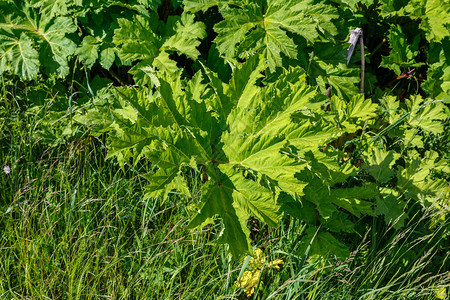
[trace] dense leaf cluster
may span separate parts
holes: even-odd
[[[342,236],[365,232],[367,218],[379,216],[396,228],[402,227],[412,209],[431,207],[448,211],[450,156],[443,156],[426,142],[431,135],[439,139],[448,123],[450,96],[450,5],[437,0],[389,1],[344,1],[292,0],[225,1],[186,0],[182,3],[174,1],[51,0],[41,1],[0,1],[0,74],[46,83],[71,77],[73,81],[51,88],[63,92],[58,96],[51,92],[52,98],[62,97],[88,74],[96,79],[87,81],[85,90],[70,94],[68,110],[75,117],[62,134],[71,135],[79,124],[91,126],[96,134],[109,133],[108,156],[117,158],[122,165],[136,163],[143,159],[150,161],[156,168],[143,176],[149,180],[146,197],[150,199],[165,199],[175,190],[190,196],[195,188],[200,189],[200,199],[195,202],[190,226],[203,226],[219,218],[224,226],[219,241],[229,244],[234,257],[251,250],[247,222],[251,216],[270,226],[276,226],[285,213],[300,219],[309,227],[301,246],[305,248],[311,246],[311,254],[347,256],[349,251]],[[347,36],[354,27],[363,27],[366,57],[365,95],[359,92],[360,68],[359,52],[347,65]],[[199,187],[194,187],[185,169],[193,170],[201,178]],[[80,106],[72,105],[72,98],[78,98]]]

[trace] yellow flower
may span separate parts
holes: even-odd
[[[250,297],[255,291],[255,289],[258,283],[261,272],[261,270],[259,269],[254,269],[256,270],[249,271],[245,271],[241,279],[240,280],[235,282],[235,285],[239,288],[243,288],[245,293],[246,293],[247,297]],[[261,280],[261,284],[263,283]]]
[[[237,288],[243,288],[245,293],[246,293],[247,297],[251,297],[254,293],[260,279],[261,273],[262,268],[266,260],[264,254],[262,250],[258,248],[254,250],[253,256],[250,260],[248,266],[251,270],[243,272],[242,278],[234,283]],[[278,270],[280,269],[280,265],[284,263],[281,259],[277,259],[273,261],[266,264],[266,267],[270,268],[274,268]],[[260,282],[263,284],[263,281]]]
[[[273,261],[267,264],[269,265],[266,265],[270,268],[274,268],[278,270],[280,269],[280,264],[284,264],[284,263],[281,259],[277,259]]]
[[[434,291],[434,296],[438,299],[446,299],[447,296],[446,289],[445,287],[440,287],[440,288]]]

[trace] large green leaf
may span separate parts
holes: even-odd
[[[76,47],[75,43],[65,36],[75,31],[76,27],[71,18],[65,17],[55,17],[51,18],[47,15],[41,15],[27,2],[12,3],[0,3],[0,8],[2,12],[0,16],[0,72],[10,70],[23,79],[27,80],[36,77],[40,67],[45,69],[48,74],[55,73],[60,77],[66,76],[69,72],[68,60],[74,52]]]
[[[446,182],[442,179],[432,177],[432,171],[438,166],[435,162],[438,157],[437,153],[427,152],[426,155],[422,160],[418,154],[411,151],[410,156],[406,162],[405,167],[399,166],[397,173],[397,188],[404,193],[407,198],[411,198],[417,201],[426,207],[440,202],[445,194]]]
[[[79,55],[80,60],[83,62],[86,67],[90,68],[97,60],[99,55],[98,51],[100,46],[98,40],[92,36],[86,36],[83,40],[79,47],[77,48],[75,53]]]
[[[327,43],[315,43],[314,50],[311,54],[311,59],[308,71],[308,75],[310,76],[310,83],[319,85],[319,87],[324,95],[328,86],[332,86],[332,94],[334,94],[341,98],[350,99],[355,94],[359,92],[358,86],[360,81],[359,68],[346,65],[346,56],[348,44],[335,45],[335,44],[329,42]]]
[[[414,127],[418,127],[425,131],[435,133],[435,134],[443,132],[443,123],[449,116],[449,110],[441,101],[429,100],[426,101],[419,95],[413,96],[408,100],[406,102],[410,111],[410,114],[408,120],[409,124]]]
[[[304,254],[308,254],[309,257],[317,258],[319,259],[324,257],[327,258],[330,256],[340,258],[342,259],[348,257],[349,253],[348,247],[341,242],[336,239],[333,235],[328,232],[312,227],[306,231],[306,236],[302,240],[301,244],[299,248],[299,253]]]
[[[382,188],[380,194],[377,198],[376,214],[384,215],[387,224],[391,224],[394,228],[398,229],[402,227],[407,216],[406,212],[404,210],[406,204],[404,203],[399,194],[396,190],[391,189],[387,188]]]
[[[377,116],[378,105],[374,103],[369,99],[364,99],[364,94],[358,94],[351,97],[351,99],[348,103],[335,96],[331,96],[331,103],[332,109],[336,112],[337,118],[336,123],[339,127],[344,129],[348,132],[355,132],[363,127],[366,121],[370,120]]]
[[[301,195],[308,182],[298,178],[297,173],[310,165],[306,157],[315,153],[318,158],[326,158],[325,166],[336,164],[331,157],[327,157],[318,151],[320,146],[338,137],[340,131],[332,124],[325,121],[325,115],[334,113],[321,110],[327,98],[318,96],[314,89],[306,85],[306,73],[298,67],[284,71],[278,81],[261,86],[256,85],[266,65],[255,56],[251,58],[244,64],[237,66],[229,83],[224,83],[211,71],[204,66],[204,75],[199,72],[189,81],[174,78],[169,82],[159,77],[157,90],[121,88],[117,89],[123,108],[113,110],[114,122],[111,126],[117,133],[111,140],[109,156],[117,156],[120,160],[132,156],[136,160],[144,155],[160,169],[145,176],[151,183],[147,186],[147,197],[165,197],[174,189],[187,193],[185,180],[180,174],[185,166],[202,169],[205,175],[202,196],[197,212],[192,218],[191,226],[202,226],[220,216],[224,227],[219,241],[230,244],[231,251],[235,257],[249,250],[247,223],[248,217],[253,216],[272,226],[277,225],[280,206],[276,201],[281,192],[294,197]],[[370,212],[354,195],[358,193],[365,195],[362,191],[348,190],[351,195],[335,193],[333,197],[337,206],[343,207],[357,215]],[[340,168],[337,164],[331,174],[333,183],[341,182],[354,171],[348,170],[345,176],[339,176]],[[293,118],[300,111],[309,111],[317,116],[316,120]],[[129,110],[126,103],[130,103],[134,110]]]
[[[446,37],[450,36],[450,4],[448,1],[432,0],[414,0],[409,4],[414,8],[416,16],[422,19],[420,26],[426,33],[426,37],[428,41],[440,41]]]
[[[183,2],[185,11],[192,12],[194,13],[200,11],[200,10],[204,12],[210,8],[214,6],[216,6],[220,4],[226,4],[228,0],[218,0],[214,1],[208,0],[184,0]]]
[[[9,69],[11,69],[15,74],[19,75],[22,79],[27,80],[33,79],[37,74],[39,70],[39,66],[38,53],[33,46],[33,41],[28,37],[23,32],[18,40],[12,37],[2,36],[0,41],[1,45],[0,52],[0,72],[2,73]]]
[[[157,23],[157,16],[152,14],[151,16],[136,15],[131,19],[122,18],[118,19],[119,27],[115,32],[113,40],[116,45],[120,46],[119,57],[127,64],[138,61],[131,69],[130,73],[134,75],[134,79],[139,83],[146,83],[151,82],[156,85],[158,85],[155,74],[159,72],[172,74],[178,71],[175,61],[169,59],[168,52],[176,52],[180,55],[183,54],[192,59],[196,59],[200,54],[196,47],[200,44],[199,40],[205,36],[205,26],[200,22],[194,22],[194,16],[187,14],[170,18],[165,26]],[[163,34],[157,31],[162,30]]]
[[[395,171],[393,168],[394,163],[399,157],[399,155],[393,151],[386,151],[383,149],[377,148],[373,148],[369,154],[365,162],[365,169],[376,181],[380,183],[384,183],[388,181],[395,175]]]
[[[214,3],[219,5],[219,10],[225,20],[215,25],[214,29],[218,34],[215,40],[219,52],[226,57],[232,59],[249,57],[256,53],[261,53],[267,61],[267,65],[272,72],[282,63],[282,54],[291,58],[297,58],[298,51],[302,51],[306,49],[298,48],[290,34],[296,34],[302,36],[310,43],[314,43],[323,33],[328,34],[336,34],[336,29],[331,21],[333,18],[337,18],[337,11],[330,6],[315,3],[308,0],[292,0],[288,1],[268,0],[266,4],[265,1],[248,2],[244,1],[230,1],[226,4],[222,2]],[[200,3],[194,5],[193,1],[189,1],[187,8],[195,11],[212,5]]]
[[[429,42],[438,42],[448,36],[450,32],[449,26],[450,22],[450,4],[448,1],[432,0],[410,0],[412,1],[404,0],[381,0],[381,16],[385,17],[400,16],[408,16],[415,19],[420,19],[420,28],[425,31],[425,36]]]
[[[409,0],[381,0],[379,1],[380,5],[380,14],[383,18],[396,16],[400,16],[404,15],[408,12],[410,8],[408,5]]]
[[[428,58],[429,67],[427,71],[427,80],[420,87],[425,90],[432,99],[440,100],[444,100],[448,103],[450,103],[450,66],[448,63],[450,56],[450,36],[449,36],[440,43],[431,43]]]
[[[176,23],[174,30],[175,34],[171,36],[165,41],[161,47],[161,50],[170,51],[176,51],[180,54],[183,54],[190,58],[195,59],[201,54],[197,49],[200,44],[200,39],[205,38],[205,27],[203,23],[199,22],[194,22],[194,15],[186,14],[182,14],[180,18]]]
[[[392,49],[389,54],[389,56],[383,56],[381,66],[393,70],[399,76],[405,68],[408,67],[420,66],[421,65],[415,62],[415,58],[418,54],[418,45],[420,40],[420,36],[416,36],[412,44],[408,44],[406,37],[403,33],[401,27],[398,25],[392,25],[388,35],[390,46]]]
[[[40,15],[45,15],[51,18],[57,16],[66,15],[69,11],[69,7],[74,4],[75,1],[71,0],[48,0],[38,1],[34,0],[33,7],[40,10],[39,11]]]

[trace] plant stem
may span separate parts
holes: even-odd
[[[363,33],[361,30],[360,42],[361,54],[361,76],[360,89],[360,93],[364,93],[364,84],[365,66],[364,50]]]
[[[369,56],[370,59],[383,45],[386,41],[388,39],[384,38],[382,40],[371,53]]]

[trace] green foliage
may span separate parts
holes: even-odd
[[[88,53],[79,49],[68,63],[71,75],[57,80],[42,67],[32,81],[21,80],[11,67],[0,78],[0,294],[4,298],[96,298],[103,294],[118,298],[244,298],[245,288],[254,287],[254,299],[367,299],[419,299],[446,298],[449,284],[448,157],[450,146],[445,75],[448,37],[427,46],[423,29],[416,62],[428,65],[398,79],[387,69],[378,70],[379,63],[393,48],[384,44],[376,51],[376,45],[393,24],[400,24],[407,45],[413,43],[421,19],[412,22],[403,16],[381,17],[371,1],[333,1],[340,14],[336,39],[344,46],[321,40],[308,46],[292,37],[305,52],[286,60],[272,74],[265,60],[252,56],[243,64],[219,57],[214,41],[214,24],[222,21],[216,8],[196,13],[193,28],[205,27],[206,37],[191,39],[200,55],[190,59],[181,47],[166,50],[165,57],[177,66],[172,71],[154,68],[133,78],[127,70],[143,61],[138,57],[127,67],[119,56],[122,47],[113,43],[114,32],[120,28],[117,19],[149,18],[159,47],[176,34],[174,28],[183,27],[183,6],[163,4],[155,14],[157,4],[146,1],[84,1],[41,1],[47,9],[43,13],[35,0],[32,8],[43,16],[75,18],[80,30],[66,36],[78,46],[96,44]],[[360,95],[356,88],[358,55],[345,67],[345,36],[357,18],[360,22],[375,20],[365,25],[368,81],[377,85]],[[227,247],[215,244],[218,235],[239,256],[229,233],[237,233],[239,247],[248,248],[247,233],[252,247],[264,249],[266,259],[260,260],[250,279],[246,271],[255,261],[231,261]],[[103,49],[113,49],[108,69],[102,59]],[[204,224],[202,231],[189,229],[188,222]],[[342,90],[336,82],[340,71],[346,85]],[[328,85],[332,87],[332,98],[324,96]],[[271,268],[283,260],[278,271]],[[41,51],[32,38],[32,48]],[[322,79],[313,78],[320,70]],[[335,55],[320,54],[322,49]],[[410,67],[399,67],[403,73]]]
[[[380,66],[385,67],[394,71],[398,75],[400,75],[402,70],[404,70],[408,67],[417,67],[421,65],[414,62],[414,58],[418,55],[418,45],[420,40],[420,36],[416,36],[416,37],[411,45],[408,45],[405,36],[402,32],[401,27],[397,25],[398,26],[392,26],[389,32],[389,37],[390,45],[392,49],[389,56],[384,56]]]
[[[32,80],[35,86],[25,88],[27,114],[39,120],[32,135],[53,146],[84,135],[85,130],[100,140],[106,137],[107,158],[115,158],[124,172],[143,163],[151,165],[141,176],[148,181],[143,194],[146,203],[170,201],[175,193],[196,200],[189,206],[190,228],[204,228],[211,223],[221,223],[217,242],[226,243],[235,258],[251,251],[249,218],[276,228],[289,215],[298,219],[304,227],[299,248],[312,256],[345,258],[354,244],[349,236],[362,236],[370,226],[389,224],[400,231],[412,217],[413,207],[448,212],[448,160],[437,147],[436,137],[444,137],[449,115],[449,5],[436,0],[362,1],[269,0],[247,1],[135,1],[29,0],[0,2],[0,72],[2,80],[19,80],[21,86]],[[359,93],[361,50],[359,45],[347,66],[348,30],[363,27],[365,47],[365,93]]]
[[[76,45],[73,41],[67,38],[67,35],[75,31],[76,27],[72,19],[67,17],[50,17],[46,15],[41,15],[27,2],[15,1],[11,3],[0,2],[0,8],[2,11],[0,18],[0,72],[11,71],[19,76],[24,80],[29,80],[35,78],[41,67],[48,74],[54,73],[60,77],[66,77],[69,73],[68,59],[74,54]],[[35,49],[39,48],[39,52]]]
[[[311,44],[317,40],[322,34],[331,35],[336,33],[336,29],[331,20],[338,17],[334,8],[321,4],[316,4],[312,1],[273,1],[258,1],[254,2],[240,1],[229,1],[209,2],[198,4],[193,1],[186,1],[187,10],[195,12],[201,9],[204,10],[212,6],[219,5],[219,10],[224,19],[213,27],[218,35],[214,40],[220,53],[229,59],[246,58],[260,52],[263,55],[271,72],[275,71],[276,67],[282,66],[282,54],[290,58],[296,58],[299,52],[304,51],[305,47],[299,48],[292,39],[292,34],[298,35],[304,38]]]
[[[158,81],[154,74],[158,71],[170,73],[175,73],[177,70],[176,62],[170,59],[168,53],[176,52],[180,55],[185,54],[188,58],[195,59],[201,54],[196,48],[200,43],[199,39],[205,36],[204,25],[200,22],[194,22],[194,15],[184,14],[180,17],[176,16],[170,18],[166,24],[159,24],[154,21],[158,16],[152,15],[148,17],[136,15],[133,20],[123,19],[118,19],[119,27],[115,32],[113,40],[116,45],[120,46],[119,56],[124,63],[130,63],[137,60],[140,61],[131,68],[130,73],[134,75],[135,81],[139,83],[144,83],[146,79],[150,79],[153,84],[159,85]]]
[[[211,221],[214,216],[219,215],[225,226],[221,239],[230,244],[233,254],[238,255],[249,249],[248,233],[246,223],[249,216],[255,216],[266,223],[274,226],[278,222],[276,200],[281,190],[295,196],[305,184],[299,181],[293,176],[308,165],[305,161],[293,159],[282,153],[282,147],[301,148],[301,152],[314,151],[322,144],[333,139],[339,133],[323,121],[313,122],[306,120],[300,122],[291,120],[291,114],[300,109],[315,109],[321,115],[320,106],[324,101],[312,100],[318,95],[302,81],[297,79],[306,77],[300,69],[293,69],[276,83],[261,87],[254,86],[259,74],[266,67],[258,62],[255,58],[236,68],[229,85],[221,82],[214,73],[205,69],[209,85],[202,84],[202,73],[197,73],[191,81],[171,80],[172,84],[162,80],[157,92],[131,90],[127,88],[118,90],[119,95],[137,110],[138,115],[116,114],[116,124],[122,133],[112,139],[110,155],[121,155],[132,147],[135,162],[143,154],[161,168],[155,173],[146,176],[150,181],[150,196],[165,195],[176,186],[173,181],[182,179],[180,172],[183,166],[202,169],[207,177],[197,214],[192,217],[191,226],[199,226]],[[295,72],[296,82],[289,82],[288,77]],[[280,83],[284,88],[282,92],[279,88]]]
[[[418,0],[408,4],[408,8],[413,11],[412,15],[419,18],[423,19],[419,27],[424,30],[427,40],[430,42],[434,41],[439,42],[450,35],[450,31],[449,27],[450,23],[449,19],[450,17],[450,4],[446,2],[442,2],[437,0]]]
[[[450,68],[446,62],[450,57],[449,46],[450,48],[450,38],[446,37],[441,43],[432,43],[430,46],[430,51],[428,59],[429,68],[427,71],[427,79],[422,85],[423,89],[434,99],[441,99],[446,101],[446,103],[450,103]]]
[[[250,268],[260,268],[264,276],[255,290],[256,298],[286,298],[289,294],[297,298],[308,297],[316,299],[344,297],[348,299],[358,299],[368,294],[389,299],[407,298],[413,295],[423,299],[444,294],[449,284],[448,265],[442,250],[448,243],[448,236],[442,234],[449,222],[443,219],[431,226],[429,218],[421,214],[400,230],[380,229],[375,234],[383,239],[376,248],[370,240],[363,240],[344,262],[332,259],[323,266],[318,259],[314,265],[302,263],[306,245],[312,244],[310,255],[320,252],[314,246],[326,246],[326,253],[340,245],[331,234],[319,232],[311,244],[310,228],[306,236],[301,221],[286,217],[277,229],[257,226],[258,235],[254,242],[264,250],[264,260],[231,261],[225,248],[209,243],[220,230],[220,224],[205,227],[202,232],[188,230],[186,225],[189,221],[189,200],[178,194],[171,193],[166,202],[142,200],[145,183],[139,175],[151,167],[141,163],[122,172],[114,160],[103,161],[106,151],[100,140],[87,137],[49,148],[32,138],[32,131],[39,119],[20,111],[15,102],[26,88],[8,85],[1,93],[0,117],[5,121],[0,124],[0,162],[11,167],[11,174],[0,173],[0,182],[4,189],[0,189],[0,294],[7,298],[21,297],[40,298],[94,298],[100,295],[114,295],[125,298],[158,298],[183,297],[203,299],[218,296],[233,298],[243,297],[245,291],[233,283],[245,277]],[[192,173],[191,180],[195,179],[199,173]],[[12,94],[16,95],[14,99],[7,98]],[[194,201],[197,191],[193,190]]]
[[[322,93],[326,94],[326,86],[330,86],[333,88],[333,92],[341,98],[348,100],[352,98],[359,90],[355,83],[359,82],[359,71],[357,68],[346,65],[346,53],[347,45],[333,45],[329,43],[315,43],[314,49],[311,55],[311,60],[308,67],[308,74],[311,78],[310,82],[315,85],[318,85]]]

